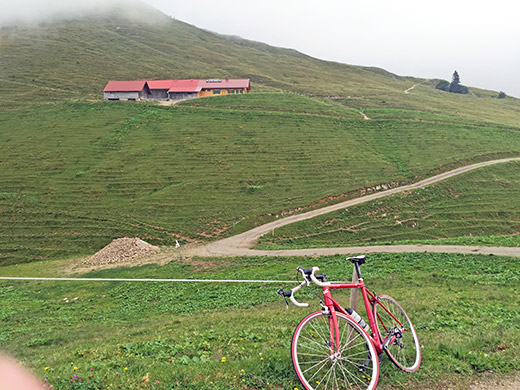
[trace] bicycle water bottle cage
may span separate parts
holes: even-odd
[[[366,256],[364,255],[360,255],[358,256],[352,257],[348,257],[347,260],[350,261],[355,264],[361,265],[365,263],[366,261]]]

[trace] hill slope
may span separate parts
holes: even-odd
[[[0,134],[3,143],[0,161],[0,260],[2,264],[93,253],[118,236],[137,235],[156,244],[208,240],[242,231],[282,214],[298,212],[302,207],[312,208],[357,194],[359,189],[387,182],[407,182],[472,161],[516,154],[520,151],[518,113],[520,106],[518,99],[491,99],[491,92],[476,90],[469,96],[452,95],[434,89],[429,81],[397,76],[382,70],[321,61],[294,51],[210,33],[172,19],[142,4],[131,13],[122,10],[36,26],[10,26],[0,30]],[[226,96],[192,100],[169,108],[147,103],[101,102],[101,92],[108,79],[228,77],[251,77],[255,93],[241,96]],[[363,121],[360,109],[372,119]],[[420,84],[409,93],[403,91],[416,84]]]
[[[461,96],[436,90],[432,87],[433,81],[395,75],[381,69],[347,65],[315,59],[292,50],[276,48],[265,44],[214,34],[173,19],[144,4],[132,2],[132,10],[116,9],[102,14],[34,26],[6,26],[0,32],[0,105],[16,106],[21,103],[91,98],[99,99],[104,86],[109,79],[138,79],[232,77],[250,77],[255,91],[286,91],[315,96],[328,96],[338,99],[347,106],[358,109],[374,108],[404,108],[463,116],[468,118],[515,125],[518,121],[516,116],[520,110],[520,101],[510,98],[502,100],[492,99],[494,92],[471,89],[472,96]],[[419,84],[411,93],[405,95],[404,90]]]
[[[297,212],[302,206],[315,207],[358,194],[357,189],[382,183],[415,181],[439,169],[446,170],[445,164],[462,165],[467,160],[489,159],[490,155],[516,155],[520,149],[519,128],[496,126],[429,114],[420,119],[394,118],[365,121],[356,112],[338,104],[295,95],[274,93],[257,93],[244,95],[201,98],[170,107],[122,102],[70,103],[7,110],[2,116],[3,153],[0,165],[0,262],[6,263],[92,253],[118,236],[137,235],[154,243],[172,244],[176,241],[209,240],[243,231],[263,221],[274,219],[277,215]]]

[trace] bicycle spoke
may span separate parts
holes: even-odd
[[[339,390],[340,388],[338,384],[337,378],[336,375],[336,371],[334,368],[333,374],[334,378],[333,387],[334,390],[334,382],[336,385],[336,389],[338,389]]]
[[[316,373],[320,371],[322,367],[326,365],[328,359],[325,359],[317,363],[303,371],[303,373],[305,373],[319,365],[322,364],[322,365],[318,371]]]
[[[330,351],[330,347],[326,346],[328,345],[323,345],[314,340],[309,338],[302,335],[301,337],[306,340],[316,345],[324,350],[329,351]],[[320,352],[319,350],[315,350],[316,352]],[[310,346],[309,349],[311,349]]]
[[[323,354],[317,355],[318,354],[303,353],[299,353],[299,355],[306,356],[319,357],[323,357]]]
[[[329,374],[332,367],[325,373],[325,374],[321,379],[321,380],[316,381],[317,385],[315,388],[315,390],[317,390],[321,384],[322,385],[324,382],[325,378],[327,378]],[[310,378],[309,382],[311,382],[314,377],[314,376]],[[325,384],[325,388],[326,390],[326,386]]]
[[[357,380],[358,382],[361,381],[357,377],[356,375],[352,375],[352,373],[343,366],[338,366],[344,375],[346,371],[347,375],[348,374],[350,379],[347,379],[347,381],[350,387],[352,388],[352,386]]]
[[[360,355],[367,355],[368,357],[368,352],[367,350],[363,350],[365,351],[361,351],[353,354],[346,355],[349,356],[350,357]],[[342,357],[345,356],[345,355],[342,355]]]
[[[366,359],[362,359],[354,360],[343,358],[342,357],[341,361],[347,363],[351,366],[355,367],[356,369],[356,370],[365,363]]]
[[[351,346],[346,345],[344,349],[340,349],[340,350],[342,353],[352,349],[358,347],[362,345],[366,345],[366,341],[364,340],[363,339],[360,343],[355,345]]]
[[[342,374],[346,384],[348,384],[349,388],[352,389],[352,387],[349,380],[348,379],[345,374],[344,369],[342,366],[341,361],[338,362],[338,363],[340,370],[340,371]]]
[[[309,368],[310,369],[314,368],[313,367],[328,360],[330,358],[326,358],[321,360],[305,361],[300,361],[300,364],[313,364],[314,366]]]
[[[329,388],[328,387],[328,383],[330,379],[331,373],[333,367],[331,364],[331,368],[330,366],[328,373],[327,371],[328,376],[327,374],[327,380],[325,384],[325,389]],[[321,382],[320,383],[321,385]]]
[[[365,384],[363,380],[358,377],[358,375],[354,374],[353,374],[345,367],[341,365],[340,364],[340,369],[342,369],[346,371],[352,378],[354,382],[354,380],[358,382],[358,383]]]
[[[322,335],[316,330],[312,322],[309,323],[309,324],[322,340],[326,346],[327,344],[328,341],[324,339]]]
[[[309,378],[309,382],[313,380],[313,379],[323,368],[324,367],[326,366],[327,362],[324,362],[322,366]]]

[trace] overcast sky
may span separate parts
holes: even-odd
[[[520,98],[520,6],[519,0],[356,0],[143,0],[165,13],[185,22],[219,33],[234,35],[280,47],[292,48],[317,58],[357,65],[381,67],[396,74],[429,78],[442,78],[450,80],[454,70],[459,72],[462,84],[504,92]],[[128,4],[136,0],[0,0],[0,23],[16,17],[31,20],[37,20],[59,13],[66,14],[82,12],[91,7],[101,8],[118,1]]]
[[[281,47],[292,48],[317,58],[357,65],[381,67],[396,74],[429,78],[443,78],[450,81],[454,70],[460,72],[461,84],[500,91],[520,98],[520,2],[516,0],[437,0],[433,1],[405,0],[227,0],[144,0],[149,4],[178,19],[215,32],[239,36]]]

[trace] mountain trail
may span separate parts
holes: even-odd
[[[413,86],[405,90],[404,91],[405,94],[409,94],[409,92],[415,88],[418,84],[414,84]]]
[[[281,250],[258,250],[252,249],[257,243],[259,238],[265,234],[273,231],[277,228],[294,223],[370,201],[410,190],[422,188],[475,169],[492,165],[514,161],[520,161],[520,157],[515,157],[481,162],[457,168],[434,176],[415,183],[392,188],[345,201],[301,214],[293,215],[258,226],[248,231],[202,246],[186,246],[184,254],[188,256],[316,256],[340,254],[355,254],[385,252],[399,253],[404,252],[425,252],[481,254],[520,257],[520,248],[516,247],[457,246],[453,245],[400,245],[362,246],[334,248],[287,249]]]
[[[358,112],[363,116],[364,120],[370,120],[370,118],[364,113],[360,110]]]

